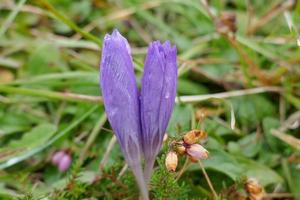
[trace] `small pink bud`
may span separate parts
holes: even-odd
[[[57,165],[62,158],[65,154],[65,152],[61,150],[62,151],[58,151],[53,154],[52,159],[53,160],[51,160],[53,165]]]
[[[58,168],[60,172],[65,172],[70,167],[72,160],[71,162],[71,158],[69,154],[64,154],[62,158],[61,159],[58,164]]]
[[[189,156],[190,156],[192,161],[195,161],[209,157],[208,156],[208,152],[204,147],[199,144],[195,144],[191,145],[188,149],[187,147],[187,152]]]

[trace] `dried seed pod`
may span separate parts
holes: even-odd
[[[263,188],[262,187],[258,182],[257,180],[253,178],[249,178],[245,184],[245,189],[247,192],[247,193],[251,194],[255,194],[255,195],[259,194],[263,192]]]
[[[176,152],[180,155],[184,155],[186,152],[186,147],[181,144],[177,144],[176,147]]]
[[[208,152],[204,147],[199,144],[195,144],[191,145],[188,149],[187,147],[187,152],[191,161],[196,162],[201,159],[204,159],[208,157]]]
[[[194,144],[198,142],[202,139],[206,138],[207,136],[206,132],[203,131],[203,130],[199,130],[195,129],[190,131],[184,135],[183,139],[185,143],[190,145]]]
[[[183,141],[184,140],[179,140],[181,141],[175,142],[174,141],[173,148],[177,154],[182,155],[184,155],[186,153],[186,149],[185,144]]]
[[[178,162],[178,157],[176,153],[174,151],[170,151],[167,155],[166,157],[165,164],[166,167],[168,171],[170,171],[174,172],[176,169]]]
[[[248,198],[251,200],[260,200],[264,199],[265,195],[265,192],[263,188],[256,179],[252,178],[249,178],[245,184],[245,189],[248,195]]]

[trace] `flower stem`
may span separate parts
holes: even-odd
[[[146,160],[145,161],[144,176],[145,181],[146,185],[149,185],[152,173],[155,160],[156,159],[148,159]]]
[[[189,165],[189,160],[190,159],[186,158],[185,162],[182,168],[179,172],[175,180],[176,181],[180,180],[179,179],[185,171]]]
[[[135,178],[138,184],[140,191],[142,199],[143,200],[149,200],[147,185],[146,185],[143,174],[141,166],[138,164],[134,166],[131,166],[133,172],[135,176]]]
[[[199,162],[198,162],[200,166],[200,168],[201,168],[206,180],[211,191],[212,192],[215,199],[218,199],[218,195],[217,195],[216,191],[215,191],[213,186],[207,173],[206,172],[206,171],[201,161],[199,159]]]

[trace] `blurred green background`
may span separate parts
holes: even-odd
[[[300,199],[300,141],[299,137],[300,105],[300,35],[300,2],[295,0],[211,0],[207,2],[202,0],[160,0],[156,1],[126,0],[75,0],[0,0],[0,199],[138,199],[138,192],[131,173],[127,168],[105,116],[99,88],[98,73],[103,36],[116,28],[127,38],[131,46],[139,83],[143,68],[143,62],[149,42],[156,40],[169,40],[177,46],[179,74],[177,92],[179,100],[176,105],[167,131],[170,137],[164,146],[155,170],[150,189],[152,199],[215,199],[198,164],[190,164],[187,168],[183,168],[185,157],[180,158],[178,169],[181,173],[168,173],[164,166],[164,155],[168,150],[168,143],[193,128],[201,128],[209,134],[204,144],[211,156],[203,163],[219,199],[256,199],[245,188],[247,179],[254,178],[264,190],[259,193],[268,199]],[[53,152],[64,149],[72,158],[72,165],[67,172],[62,173],[50,162]]]

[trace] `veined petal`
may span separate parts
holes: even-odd
[[[151,43],[149,47],[145,62],[144,73],[142,80],[142,85],[140,101],[143,145],[143,150],[146,162],[153,162],[161,147],[164,134],[171,116],[175,100],[176,94],[177,73],[176,52],[176,47],[171,47],[168,41],[163,44],[156,42]],[[147,173],[147,166],[145,166],[145,174]],[[149,175],[145,175],[147,180]],[[152,167],[148,165],[149,169]]]
[[[104,102],[105,110],[112,128],[114,131],[121,147],[122,151],[129,166],[140,165],[140,156],[142,151],[141,142],[141,133],[139,104],[138,95],[138,91],[135,79],[132,59],[130,53],[130,48],[126,39],[116,30],[110,35],[106,35],[104,39],[104,43],[102,51],[102,58],[100,71],[100,75],[102,94]]]
[[[164,43],[165,59],[164,81],[163,89],[161,98],[161,102],[159,118],[159,128],[162,133],[161,132],[162,136],[164,134],[169,122],[174,106],[176,96],[177,78],[177,64],[176,53],[177,55],[176,46],[172,47],[171,49],[169,42],[168,44],[168,41]]]

